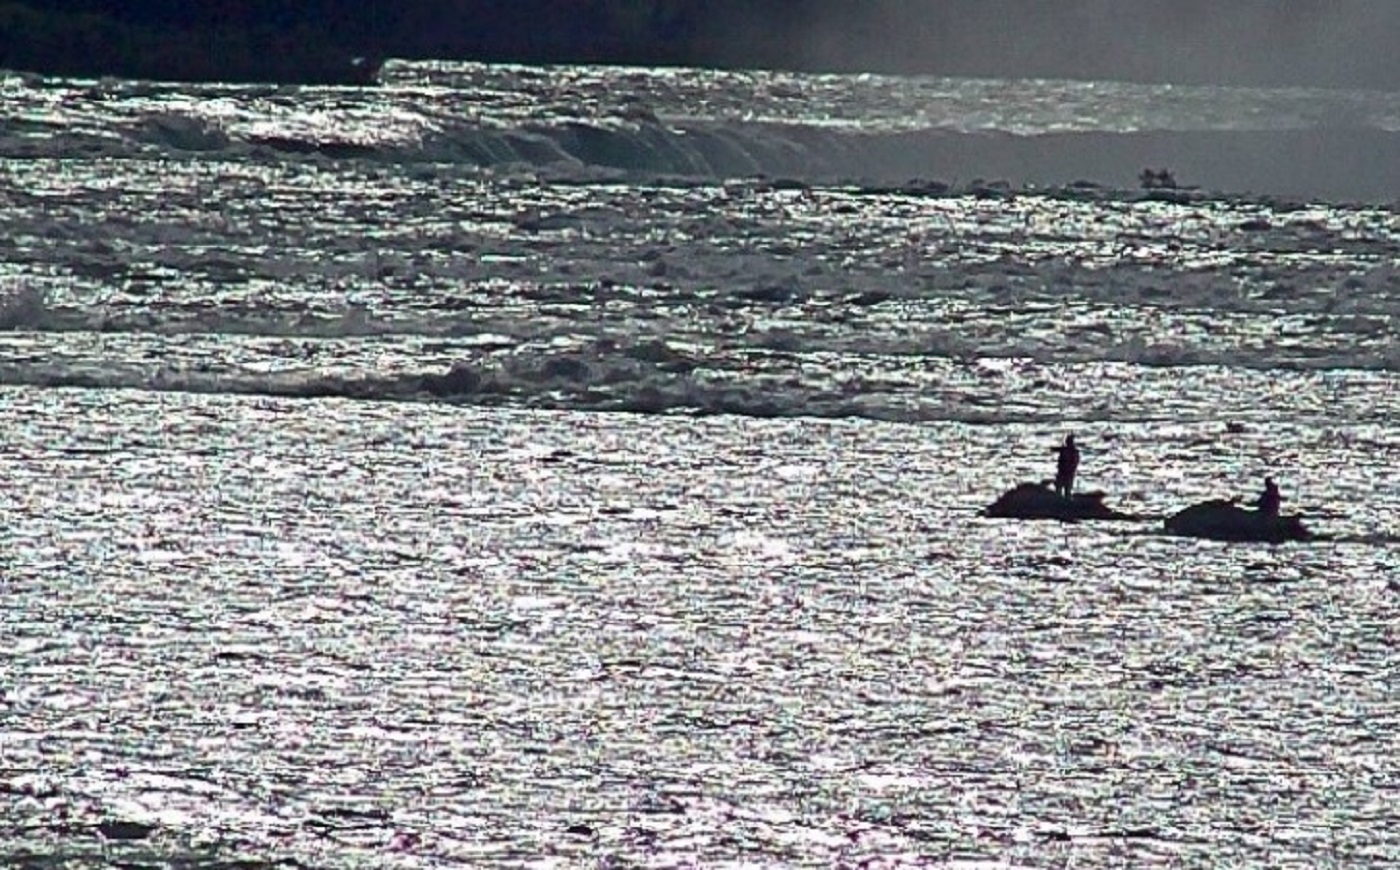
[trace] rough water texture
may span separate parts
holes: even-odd
[[[0,381],[5,427],[0,627],[0,860],[15,867],[846,866],[1024,867],[1201,866],[1390,867],[1398,861],[1396,629],[1400,608],[1400,369],[1394,164],[1347,162],[1355,151],[1385,155],[1400,116],[1393,94],[395,63],[379,89],[278,89],[0,78]],[[981,520],[976,511],[1014,482],[1044,478],[1066,429],[1084,446],[1081,482],[1130,514],[1159,518],[1202,498],[1251,494],[1269,472],[1324,541],[1273,547],[1165,538],[1154,521],[1109,526]],[[1167,167],[1206,190],[1133,190],[1142,166]],[[1316,174],[1287,160],[1321,153]]]

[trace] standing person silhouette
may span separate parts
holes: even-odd
[[[1061,446],[1051,449],[1058,454],[1056,476],[1054,482],[1055,491],[1063,497],[1067,499],[1071,497],[1075,478],[1080,458],[1079,450],[1075,444],[1073,434],[1068,434]]]
[[[1270,476],[1266,476],[1263,492],[1257,498],[1255,505],[1261,514],[1271,517],[1277,517],[1280,511],[1282,498],[1279,488]]]

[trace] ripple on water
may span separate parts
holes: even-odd
[[[1008,863],[1024,867],[1217,861],[1385,866],[1400,854],[1385,808],[1394,753],[1395,593],[1377,578],[1398,568],[1394,544],[1234,547],[1161,538],[1136,529],[979,521],[972,512],[1010,480],[1035,476],[1056,433],[1007,427],[493,412],[425,406],[22,390],[7,396],[19,426],[4,457],[7,559],[3,602],[7,776],[0,791],[11,856],[59,857],[87,847],[99,822],[152,825],[146,837],[104,837],[109,854],[301,861],[318,866],[616,862],[641,865]],[[1213,451],[1244,470],[1268,451],[1252,437],[1221,447],[1187,424],[1174,435],[1146,425],[1085,427],[1086,475],[1148,514],[1240,479],[1194,480]],[[1381,530],[1398,505],[1380,483],[1393,433],[1339,444],[1300,424],[1294,446],[1310,504],[1330,504],[1368,486],[1373,500],[1349,520]],[[68,453],[72,443],[102,444],[101,452]]]

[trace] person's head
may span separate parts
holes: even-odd
[[[1065,440],[1065,444],[1070,446],[1074,446],[1074,435],[1071,433],[1066,435]]]

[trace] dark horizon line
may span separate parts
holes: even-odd
[[[1233,57],[1227,36],[1189,46],[1162,39],[1142,41],[1141,33],[1155,34],[1153,21],[1128,22],[1125,33],[1060,31],[1075,35],[1084,50],[1071,50],[1022,22],[967,39],[975,25],[946,15],[938,21],[921,21],[921,31],[896,36],[873,12],[869,19],[831,0],[771,0],[773,9],[821,11],[831,19],[820,25],[750,11],[738,19],[739,0],[652,0],[650,17],[634,21],[624,0],[518,0],[504,5],[486,0],[424,0],[413,7],[357,7],[361,16],[327,17],[329,11],[347,6],[350,0],[304,0],[291,8],[274,0],[247,0],[242,20],[222,19],[204,7],[187,7],[184,20],[158,18],[154,10],[181,5],[172,0],[61,0],[59,10],[38,7],[34,0],[0,0],[0,67],[44,75],[84,78],[112,77],[183,82],[370,85],[383,59],[536,64],[586,64],[1019,79],[1032,78],[1160,84],[1396,90],[1400,77],[1400,59],[1375,58],[1371,65],[1329,66],[1327,53],[1315,47],[1292,63]],[[465,28],[457,20],[471,7],[495,8],[489,27]],[[1138,46],[1132,51],[1091,50],[1116,40]],[[888,11],[892,0],[870,0],[867,10]],[[1013,7],[1016,0],[984,0],[983,6]],[[924,42],[944,40],[944,51],[924,51]],[[567,20],[558,12],[572,2],[580,12]],[[457,18],[434,19],[449,9]],[[1076,0],[1079,7],[1099,0]]]
[[[346,52],[334,57],[311,53],[304,57],[283,55],[276,60],[263,61],[191,62],[165,63],[158,60],[99,64],[59,62],[30,64],[8,64],[0,54],[0,70],[20,75],[88,80],[110,78],[183,84],[227,84],[309,86],[378,86],[383,65],[393,62],[511,64],[529,66],[585,66],[793,73],[797,74],[870,75],[992,80],[1033,80],[1099,82],[1158,86],[1369,91],[1392,93],[1396,90],[1373,82],[1360,85],[1329,82],[1302,84],[1294,80],[1251,77],[1226,81],[1195,77],[1175,78],[1145,75],[1088,75],[1069,70],[1047,70],[1010,74],[975,68],[913,69],[875,65],[716,61],[665,56],[620,55],[536,56],[525,53],[478,53],[468,56],[390,54],[386,57]]]

